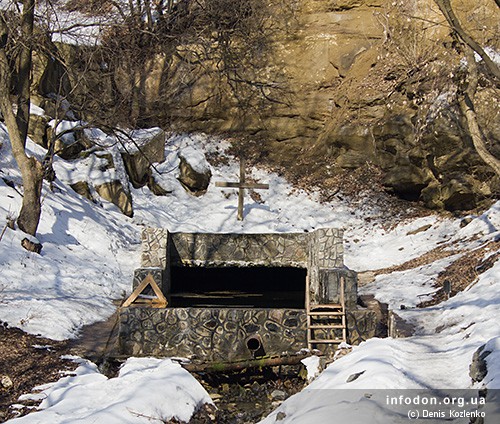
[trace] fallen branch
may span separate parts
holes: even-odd
[[[318,351],[313,350],[306,353],[295,354],[279,356],[265,356],[260,358],[245,360],[234,362],[222,362],[200,363],[179,363],[182,367],[191,372],[216,372],[239,371],[250,368],[256,368],[286,365],[296,365],[302,360],[313,355],[320,355],[322,354]]]

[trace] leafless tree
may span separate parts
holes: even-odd
[[[41,213],[41,195],[43,176],[43,168],[41,162],[34,157],[30,157],[26,151],[26,144],[29,120],[31,71],[32,65],[32,48],[34,41],[34,26],[35,0],[22,0],[22,12],[19,17],[4,10],[0,16],[0,107],[11,140],[13,155],[20,169],[24,187],[22,207],[17,220],[20,229],[29,234],[34,236],[37,230]]]
[[[467,66],[461,82],[459,93],[459,105],[462,113],[466,120],[475,149],[484,162],[492,168],[500,178],[500,159],[495,157],[487,148],[483,132],[480,127],[477,119],[475,107],[475,98],[480,76],[480,68],[474,56],[475,52],[481,58],[486,74],[493,80],[495,85],[500,86],[500,66],[492,60],[486,52],[482,45],[470,35],[463,26],[455,12],[450,0],[434,0],[445,18],[452,32],[453,36],[464,53],[467,60]],[[496,4],[500,10],[500,0],[495,0]]]
[[[11,142],[13,155],[21,172],[23,187],[23,194],[22,206],[17,219],[17,223],[20,229],[29,235],[36,236],[41,214],[41,199],[43,180],[51,166],[51,146],[55,140],[49,143],[49,160],[41,160],[28,154],[26,147],[30,117],[31,89],[32,91],[33,52],[52,54],[49,32],[45,22],[37,22],[37,10],[38,2],[34,0],[23,0],[19,2],[12,2],[9,7],[4,7],[0,12],[0,108]],[[62,85],[53,88],[56,98],[56,110],[63,98],[57,95],[61,93]],[[45,0],[45,6],[50,7],[52,2]],[[62,75],[59,81],[65,81],[66,75]],[[24,243],[24,247],[30,248],[30,244]]]
[[[192,0],[160,1],[156,0],[120,1],[109,0],[102,2],[110,5],[109,13],[118,17],[102,31],[102,42],[99,48],[107,68],[107,75],[110,87],[114,87],[111,97],[99,106],[101,115],[112,115],[129,124],[141,126],[160,122],[167,125],[169,118],[161,114],[192,88],[200,78],[208,77],[216,82],[213,87],[214,93],[207,93],[211,99],[232,96],[245,109],[260,102],[268,104],[284,102],[284,78],[271,81],[258,73],[265,69],[272,46],[271,39],[281,22],[273,18],[278,12],[271,13],[270,8],[281,9],[284,23],[292,13],[292,8],[287,2],[279,1],[271,6],[265,0]],[[148,93],[147,82],[153,72],[157,72],[156,77],[160,80],[159,91],[155,95],[155,104],[145,98]],[[100,99],[89,90],[88,97],[93,96],[92,102]]]

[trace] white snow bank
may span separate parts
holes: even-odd
[[[132,190],[135,212],[134,221],[141,224],[167,228],[172,231],[185,232],[246,233],[298,232],[309,231],[323,227],[339,227],[353,223],[361,226],[361,218],[352,214],[348,205],[344,203],[326,204],[319,204],[316,197],[294,189],[287,181],[277,175],[257,169],[247,169],[249,178],[253,178],[259,182],[270,184],[269,190],[256,190],[262,200],[258,201],[251,198],[248,190],[245,194],[244,209],[244,221],[237,221],[238,189],[217,188],[214,183],[218,181],[237,181],[239,177],[239,163],[235,158],[227,164],[212,167],[212,179],[207,191],[203,196],[195,197],[185,191],[176,178],[176,171],[179,164],[179,156],[186,153],[205,168],[202,152],[223,153],[227,146],[225,142],[212,137],[201,135],[172,135],[167,139],[166,158],[164,163],[156,165],[154,175],[156,181],[165,189],[172,192],[167,196],[160,197],[153,195],[147,187]]]
[[[458,254],[431,263],[408,270],[378,275],[373,282],[365,286],[359,288],[359,294],[374,294],[376,299],[381,302],[387,303],[390,309],[398,309],[403,305],[407,307],[414,307],[423,302],[431,299],[432,295],[437,289],[433,287],[433,283],[438,274],[462,255]]]
[[[130,358],[122,367],[117,377],[109,379],[100,373],[94,364],[83,360],[73,376],[64,377],[52,385],[42,387],[44,399],[39,407],[41,411],[10,421],[11,423],[28,424],[96,423],[114,424],[164,422],[173,418],[187,422],[198,408],[206,403],[212,403],[208,394],[195,378],[179,365],[168,359],[138,358]]]
[[[100,185],[118,179],[118,174],[115,168],[110,168],[108,159],[104,156],[99,156],[99,154],[92,154],[86,158],[80,160],[68,162],[64,161],[55,161],[54,169],[58,178],[66,184],[73,184],[77,182],[89,182],[96,185]]]
[[[356,234],[349,234],[346,240],[349,253],[344,257],[347,266],[359,272],[384,268],[400,264],[417,257],[433,249],[439,242],[451,238],[459,229],[459,222],[446,220],[442,221],[434,216],[429,216],[402,223],[394,228],[387,229],[380,225],[370,228],[365,226],[362,234],[358,229]],[[421,231],[418,229],[426,229]]]
[[[302,364],[304,364],[306,368],[307,374],[307,380],[310,381],[314,380],[320,373],[321,371],[320,358],[314,355],[301,360]]]
[[[139,266],[140,228],[113,209],[108,211],[89,202],[58,181],[53,192],[44,187],[42,213],[37,237],[43,245],[41,256],[22,249],[20,242],[26,235],[19,230],[14,231],[6,227],[0,243],[0,319],[33,334],[39,334],[53,339],[60,340],[77,336],[79,329],[84,325],[107,319],[116,309],[112,301],[123,297],[125,292],[130,291],[133,269]],[[7,185],[3,178],[14,182],[18,188],[21,183],[20,175],[12,157],[9,140],[2,125],[0,125],[3,146],[0,151],[0,231],[4,229],[8,219],[15,218],[21,206],[22,199],[20,193]],[[41,147],[28,142],[29,152],[39,156],[43,154]]]

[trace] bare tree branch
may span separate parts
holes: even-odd
[[[481,57],[490,73],[500,82],[500,68],[488,55],[484,50],[463,28],[450,3],[450,0],[435,0],[435,2],[445,17],[451,28],[461,41],[467,45]],[[498,6],[500,0],[495,0]]]
[[[473,101],[478,84],[479,75],[476,63],[474,59],[474,54],[472,49],[467,46],[466,51],[469,69],[466,81],[464,82],[465,86],[462,91],[462,95],[459,99],[459,105],[468,125],[469,131],[475,150],[484,162],[494,170],[496,174],[500,177],[500,160],[491,154],[487,149],[483,134],[478,123]]]

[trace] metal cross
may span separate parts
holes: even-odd
[[[265,184],[246,182],[245,171],[245,160],[242,158],[240,158],[240,182],[216,182],[216,187],[238,188],[239,192],[238,199],[238,214],[237,219],[241,221],[243,220],[243,214],[244,192],[245,189],[269,189],[269,185]]]

